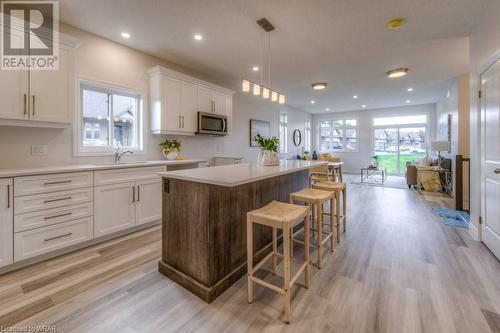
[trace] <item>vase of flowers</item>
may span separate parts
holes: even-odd
[[[160,143],[164,157],[168,160],[174,160],[178,158],[179,156],[180,149],[181,145],[181,141],[174,139],[166,139],[164,142]]]
[[[378,169],[379,164],[379,160],[378,162],[379,157],[378,155],[374,155],[373,157],[372,155],[373,164],[371,166],[376,169],[377,167]]]
[[[279,165],[279,154],[278,156],[279,139],[275,137],[267,138],[267,139],[263,137],[259,134],[257,134],[254,139],[259,146],[260,150],[258,158],[258,164],[265,166],[270,166]]]

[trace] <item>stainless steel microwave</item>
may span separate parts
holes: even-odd
[[[198,125],[197,134],[214,135],[227,135],[227,116],[223,115],[213,114],[215,113],[198,112]]]

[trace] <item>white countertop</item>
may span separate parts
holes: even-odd
[[[222,186],[231,187],[256,181],[281,175],[308,169],[318,165],[327,164],[327,161],[313,161],[291,160],[280,160],[280,165],[276,166],[263,166],[255,164],[251,164],[245,163],[241,164],[227,165],[204,168],[183,170],[163,172],[159,174],[164,177]]]
[[[163,160],[145,161],[114,163],[104,163],[72,165],[52,166],[34,168],[16,169],[0,169],[0,178],[4,178],[13,177],[46,174],[61,173],[68,172],[89,171],[113,169],[125,168],[142,167],[167,165],[178,165],[202,163],[207,162],[207,160],[199,159],[188,159],[184,160]]]

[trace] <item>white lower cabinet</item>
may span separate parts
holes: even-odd
[[[14,263],[13,262],[13,183],[12,179],[0,179],[0,267]]]
[[[162,218],[162,184],[161,179],[154,179],[137,182],[136,185],[137,190],[136,213],[136,225],[142,224],[159,220]]]
[[[92,217],[89,217],[72,221],[46,227],[38,228],[14,234],[14,245],[15,261],[23,260],[84,242],[93,239],[93,224]]]
[[[120,183],[118,184],[99,186],[94,189],[95,193],[95,236],[98,237],[135,226],[135,183]]]
[[[112,173],[105,171],[96,171],[95,175],[96,185],[94,189],[95,211],[94,209],[95,225],[95,237],[99,237],[132,227],[147,223],[161,220],[162,216],[162,205],[161,200],[162,196],[161,177],[155,175],[166,169],[163,167],[148,168],[136,168],[132,176],[129,169],[121,171],[116,170]],[[134,179],[125,183],[124,179]]]

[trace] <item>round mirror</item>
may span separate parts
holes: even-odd
[[[299,146],[301,143],[302,139],[302,135],[300,130],[299,129],[295,129],[293,133],[293,141],[295,146]]]

